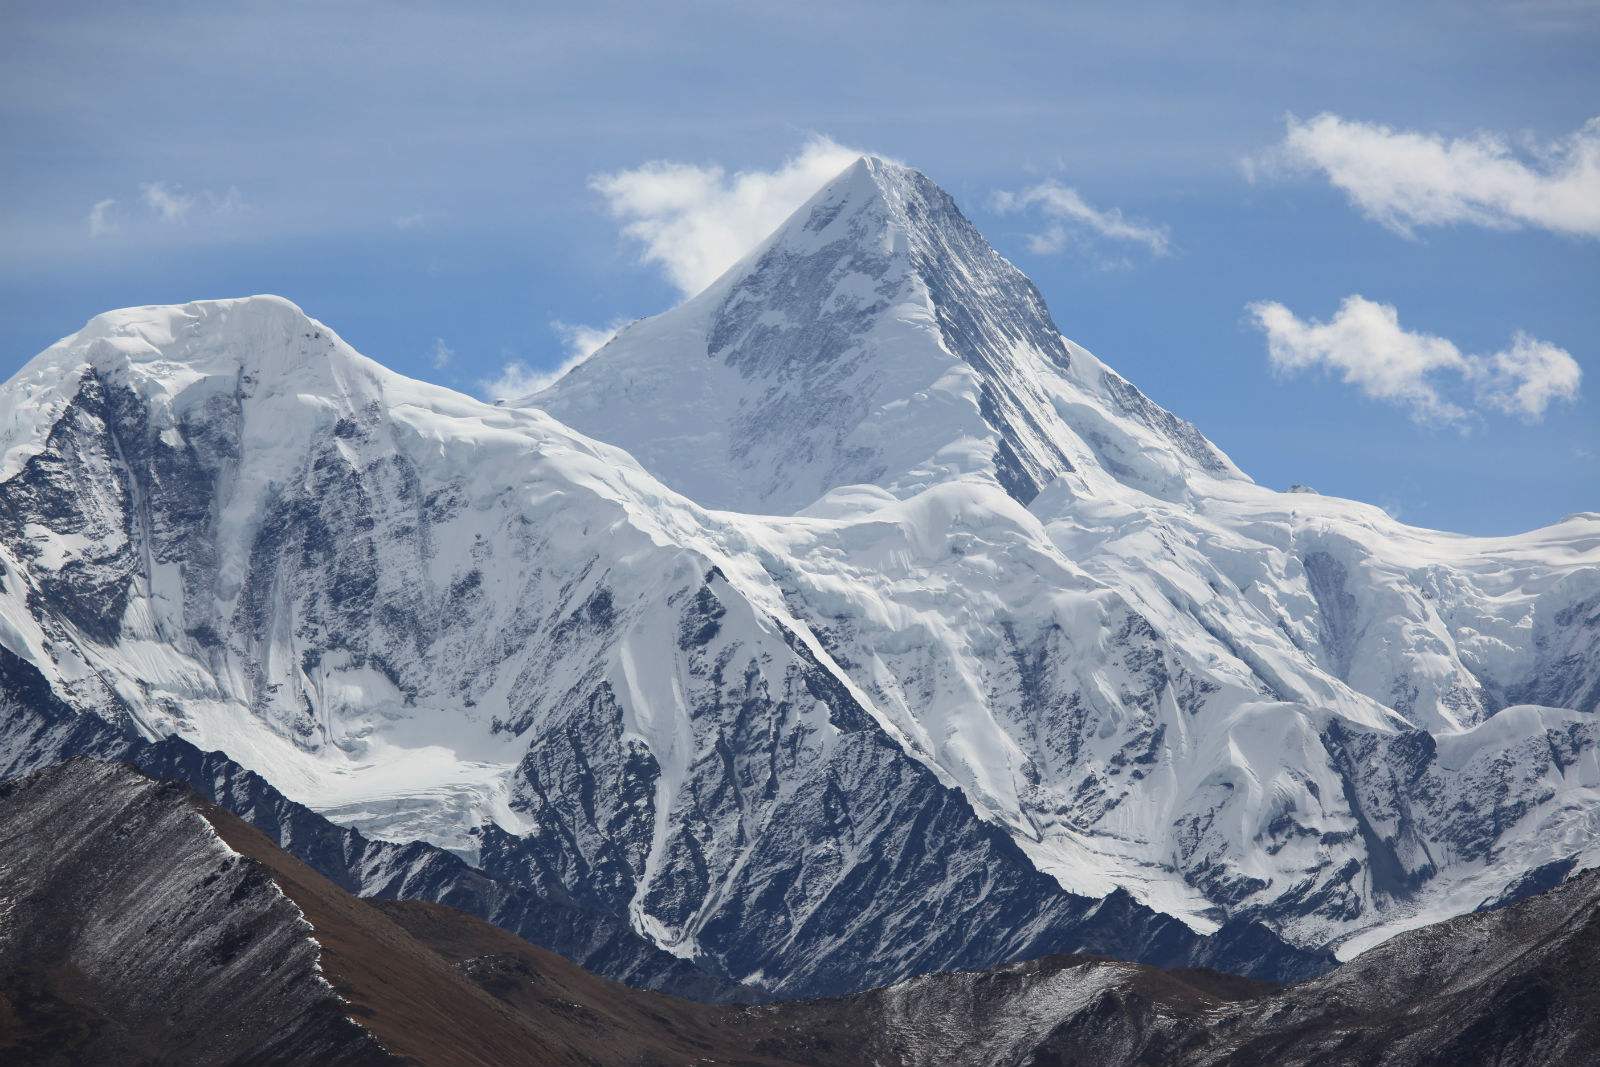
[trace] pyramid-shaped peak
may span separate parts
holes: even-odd
[[[998,261],[998,256],[960,211],[953,198],[920,170],[883,157],[862,155],[821,188],[750,255],[728,273],[739,277],[771,250],[807,251],[846,237],[871,245],[892,238],[891,230],[921,245],[953,240]],[[902,238],[901,249],[911,248]]]
[[[887,203],[893,203],[909,196],[926,196],[932,194],[948,200],[948,195],[924,173],[904,163],[876,155],[865,154],[859,157],[823,187],[820,194],[829,194],[831,199],[846,196],[875,196]]]
[[[675,488],[708,505],[746,510],[798,511],[835,486],[873,482],[900,493],[965,473],[990,472],[1017,500],[1028,500],[1071,463],[1041,423],[1052,417],[1034,378],[1043,367],[1066,368],[1069,352],[1035,287],[985,241],[945,191],[917,170],[880,157],[863,155],[799,207],[770,237],[698,296],[668,314],[636,324],[532,402],[580,429],[623,446]]]
[[[942,188],[916,169],[876,156],[860,156],[815,193],[765,241],[698,296],[662,315],[635,323],[552,387],[526,400],[583,432],[623,447],[667,484],[707,506],[793,514],[838,487],[870,483],[902,498],[956,478],[990,478],[1023,506],[1054,480],[1098,459],[1151,492],[1180,493],[1187,469],[1232,475],[1232,467],[1195,431],[1066,343],[1035,285],[994,249]],[[1078,434],[1067,419],[1089,420]]]

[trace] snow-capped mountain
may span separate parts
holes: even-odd
[[[147,738],[176,734],[259,773],[286,796],[371,836],[445,845],[504,883],[613,916],[715,973],[781,993],[837,992],[934,971],[1076,949],[1289,977],[1321,966],[1250,922],[1261,918],[1308,948],[1365,942],[1557,879],[1600,853],[1596,710],[1600,673],[1600,515],[1515,538],[1469,539],[1406,528],[1365,505],[1257,487],[1208,441],[1060,334],[1031,283],[996,254],[935,185],[905,167],[863,159],[821,191],[763,246],[693,301],[625,332],[544,395],[495,407],[385,371],[284,300],[261,298],[109,312],[50,348],[0,389],[0,648],[34,668],[56,698]]]
[[[151,738],[172,732],[258,772],[288,797],[378,838],[422,838],[457,850],[501,882],[612,915],[713,972],[784,993],[854,989],[925,971],[1078,947],[1165,962],[1207,962],[1284,976],[1322,965],[1244,922],[1209,940],[1119,894],[1103,901],[1069,894],[906,747],[785,599],[742,531],[664,487],[619,450],[588,440],[536,409],[499,408],[386,372],[282,299],[259,298],[107,313],[33,360],[0,393],[1,644],[61,700]]]
[[[533,402],[587,433],[622,445],[667,483],[706,503],[785,518],[731,517],[786,598],[905,744],[1070,889],[1099,894],[1117,886],[1197,924],[1225,914],[1258,914],[1310,944],[1469,910],[1543,865],[1595,862],[1597,706],[1600,702],[1600,515],[1582,515],[1517,538],[1466,538],[1406,527],[1365,504],[1257,487],[1203,437],[1060,334],[1033,286],[988,246],[943,192],[914,170],[863,158],[805,205],[769,241],[694,300],[629,329]]]
[[[531,401],[586,434],[622,446],[667,484],[707,507],[791,514],[842,487],[870,482],[901,498],[972,474],[987,475],[1025,507],[1050,483],[1076,470],[1072,449],[1090,446],[1088,465],[1117,472],[1143,490],[1165,496],[1183,493],[1185,472],[1197,468],[1228,479],[1242,477],[1232,463],[1192,427],[1151,403],[1142,393],[1061,337],[1033,283],[993,250],[945,193],[918,171],[864,157],[818,193],[758,249],[697,297],[674,310],[627,327],[601,354],[578,367]]]

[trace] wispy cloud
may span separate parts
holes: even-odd
[[[188,215],[194,205],[194,198],[182,192],[180,188],[165,182],[158,181],[141,184],[141,194],[144,204],[165,222],[181,224],[186,221]]]
[[[1510,349],[1484,358],[1473,365],[1479,400],[1486,405],[1531,421],[1538,421],[1552,402],[1576,400],[1583,373],[1568,351],[1518,332]]]
[[[1538,421],[1552,403],[1577,399],[1582,369],[1566,350],[1518,332],[1509,348],[1489,355],[1469,355],[1444,338],[1402,328],[1395,307],[1354,295],[1345,298],[1331,321],[1319,322],[1302,320],[1280,302],[1257,302],[1246,310],[1266,336],[1273,369],[1286,374],[1318,368],[1334,373],[1369,397],[1406,408],[1417,422],[1459,424],[1470,417],[1469,403]]]
[[[567,356],[561,374],[587,359],[611,340],[628,323],[628,319],[613,319],[607,325],[599,327],[577,324],[570,324],[557,319],[550,323],[551,328],[563,341]]]
[[[1520,154],[1505,137],[1487,132],[1455,139],[1350,120],[1325,112],[1304,123],[1289,116],[1284,141],[1268,153],[1244,162],[1250,178],[1285,172],[1320,172],[1367,216],[1403,235],[1411,236],[1418,227],[1471,223],[1500,230],[1533,227],[1579,237],[1600,237],[1600,118],[1591,119],[1573,134],[1549,143],[1527,143]]]
[[[111,211],[116,205],[115,198],[105,198],[96,202],[91,208],[86,218],[89,236],[94,239],[115,232],[117,225]]]
[[[805,201],[862,154],[824,137],[814,137],[794,156],[773,170],[742,170],[729,174],[722,166],[653,161],[636,168],[598,175],[591,179],[591,187],[603,197],[611,214],[623,222],[623,233],[644,245],[643,260],[661,267],[671,282],[687,296],[701,291],[764,239]]]
[[[565,357],[555,368],[535,369],[522,360],[510,360],[503,364],[497,378],[480,382],[480,392],[489,399],[498,401],[520,399],[543,390],[584,362],[613,338],[629,320],[617,319],[603,327],[570,324],[557,320],[550,323],[551,329],[564,341]]]
[[[1045,226],[1029,235],[1029,249],[1038,254],[1055,254],[1075,243],[1102,239],[1143,244],[1155,255],[1166,255],[1170,249],[1167,228],[1127,217],[1117,208],[1099,209],[1088,203],[1076,190],[1053,180],[1048,180],[1020,191],[1001,191],[994,194],[991,204],[998,213],[1014,213],[1035,210],[1044,218]]]
[[[454,360],[455,351],[441,338],[435,336],[430,354],[430,361],[434,369],[443,370],[449,367]]]
[[[203,189],[196,193],[189,193],[176,183],[157,181],[140,184],[141,202],[156,218],[165,223],[183,225],[195,216],[220,217],[239,214],[249,210],[249,205],[238,188],[231,186],[221,191]]]
[[[403,231],[416,229],[422,227],[427,221],[427,215],[419,212],[396,217],[392,220],[395,228]]]

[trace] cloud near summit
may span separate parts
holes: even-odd
[[[1036,254],[1052,254],[1062,251],[1075,242],[1096,238],[1142,244],[1154,255],[1166,255],[1169,251],[1169,240],[1166,228],[1126,217],[1118,208],[1101,209],[1092,205],[1076,190],[1053,180],[1048,180],[1017,192],[999,191],[992,198],[992,207],[1001,214],[1035,210],[1045,219],[1044,227],[1028,236],[1028,248]]]
[[[818,135],[809,140],[800,151],[773,170],[739,170],[730,174],[724,167],[657,160],[634,168],[593,176],[590,186],[604,198],[609,213],[623,224],[623,233],[643,246],[642,259],[661,268],[669,280],[687,297],[701,291],[764,239],[819,189],[864,153]]]

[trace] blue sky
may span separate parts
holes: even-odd
[[[627,223],[716,220],[743,173],[784,177],[817,136],[912,163],[947,187],[994,243],[1037,281],[1063,330],[1205,432],[1264,484],[1300,483],[1385,506],[1410,523],[1469,532],[1508,533],[1600,507],[1600,237],[1596,223],[1600,98],[1600,5],[1555,0],[1505,5],[1229,5],[1224,15],[1162,5],[900,4],[729,4],[536,6],[322,5],[0,6],[0,375],[104,308],[260,292],[285,294],[368,354],[401,371],[476,392],[513,362],[537,372],[566,360],[574,330],[659,312],[683,297],[670,257],[653,261]],[[595,177],[637,174],[654,160],[693,164],[711,199],[654,216]]]

